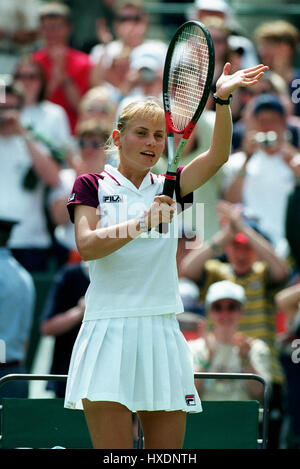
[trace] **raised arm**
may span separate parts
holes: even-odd
[[[287,280],[288,273],[285,261],[279,258],[276,254],[270,242],[269,242],[261,235],[243,221],[240,207],[234,205],[226,201],[220,201],[218,204],[218,210],[223,216],[227,217],[232,228],[233,232],[243,232],[247,237],[252,247],[263,261],[267,264],[270,276],[275,282],[279,282]]]
[[[186,277],[198,283],[201,279],[204,271],[205,262],[211,259],[215,256],[217,251],[222,252],[226,244],[233,238],[233,234],[228,224],[212,237],[210,241],[201,243],[198,249],[193,249],[190,253],[186,255],[182,261],[181,267],[182,271],[182,276]]]
[[[220,167],[227,161],[230,153],[232,133],[232,120],[230,107],[227,105],[216,104],[216,116],[214,129],[211,146],[208,151],[198,156],[183,169],[180,182],[181,194],[183,196],[195,190],[202,185],[215,174]],[[268,67],[261,64],[255,67],[244,70],[239,70],[230,76],[231,63],[226,63],[224,67],[223,72],[216,84],[216,94],[220,99],[225,100],[232,94],[234,90],[241,86],[246,87],[256,84]]]
[[[276,294],[275,299],[276,304],[279,309],[283,311],[292,318],[294,318],[299,309],[300,301],[300,283],[290,286],[282,290]]]

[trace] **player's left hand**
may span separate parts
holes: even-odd
[[[263,76],[265,71],[266,71],[270,68],[262,64],[256,66],[251,68],[239,70],[231,75],[230,76],[231,65],[228,61],[224,66],[222,74],[217,81],[216,86],[216,92],[219,98],[223,99],[227,99],[232,92],[236,89],[240,87],[246,87],[251,86],[257,83],[259,79]]]

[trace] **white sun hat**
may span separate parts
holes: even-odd
[[[245,291],[243,287],[234,283],[230,281],[225,280],[223,281],[216,282],[210,285],[207,292],[205,300],[205,304],[206,308],[210,308],[211,304],[219,300],[226,299],[230,299],[234,300],[238,302],[242,305],[246,302]]]

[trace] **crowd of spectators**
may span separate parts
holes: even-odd
[[[161,21],[161,37],[152,37],[146,3],[141,0],[88,0],[47,1],[43,0],[0,0],[0,79],[5,85],[5,99],[0,98],[0,273],[0,339],[6,341],[6,360],[0,363],[0,376],[24,364],[33,315],[34,288],[31,277],[51,272],[54,277],[43,311],[39,312],[41,334],[55,336],[56,340],[51,372],[66,374],[72,346],[84,313],[84,297],[88,282],[88,267],[79,257],[66,206],[76,175],[102,171],[107,162],[115,167],[119,164],[115,152],[105,152],[106,143],[120,112],[130,102],[142,96],[161,97],[163,69],[169,38],[164,36],[164,26],[173,22],[174,28],[187,19],[198,19],[210,29],[214,43],[216,63],[212,91],[225,63],[231,61],[233,71],[263,62],[270,69],[256,86],[237,90],[232,101],[233,130],[232,149],[228,162],[194,194],[195,205],[181,214],[182,228],[187,227],[192,237],[180,235],[177,261],[180,283],[185,309],[195,320],[198,339],[190,341],[195,361],[195,370],[238,371],[250,370],[266,376],[271,386],[270,428],[269,443],[270,447],[300,447],[299,360],[293,360],[293,340],[299,338],[300,232],[300,71],[296,65],[300,34],[298,27],[286,20],[260,20],[256,30],[246,36],[225,0],[196,1],[183,15],[164,15]],[[211,97],[185,149],[180,164],[185,165],[210,146],[215,116],[215,106]],[[221,398],[262,397],[256,388],[219,382],[214,390],[204,382],[199,384],[200,397]],[[167,157],[166,153],[152,170],[159,175],[166,170]],[[57,396],[64,396],[64,387],[60,385],[54,389]],[[28,389],[23,387],[20,394],[27,395]],[[13,395],[19,395],[14,389],[6,391]]]

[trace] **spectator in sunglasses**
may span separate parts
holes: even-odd
[[[14,83],[6,85],[6,103],[0,103],[0,158],[1,162],[0,181],[0,210],[5,214],[12,214],[20,221],[14,229],[9,240],[9,247],[19,262],[30,272],[45,271],[48,267],[52,244],[47,222],[47,215],[44,208],[45,196],[50,187],[54,187],[58,183],[60,166],[47,145],[31,131],[23,125],[21,114],[24,103],[24,91],[20,84]]]
[[[90,57],[94,67],[92,71],[92,85],[96,86],[104,82],[112,84],[119,93],[120,100],[135,86],[135,82],[131,84],[130,75],[130,68],[131,52],[137,47],[143,44],[165,47],[165,44],[160,40],[150,40],[146,39],[148,27],[148,16],[144,10],[142,2],[138,0],[122,0],[116,3],[115,14],[113,25],[115,39],[106,44],[101,44],[97,45],[91,50]]]
[[[51,192],[49,198],[49,207],[52,219],[56,227],[54,234],[56,253],[59,265],[62,265],[69,261],[78,261],[79,257],[77,253],[74,235],[74,228],[69,219],[66,204],[75,180],[77,176],[87,173],[102,172],[106,160],[105,149],[106,143],[110,134],[110,128],[104,121],[93,119],[89,119],[80,123],[76,128],[78,148],[73,154],[69,162],[69,167],[61,170],[59,177],[59,184]]]
[[[105,122],[109,125],[113,125],[115,118],[116,111],[117,107],[116,96],[112,88],[112,87],[103,85],[91,88],[82,98],[79,105],[79,109],[78,126],[84,121],[94,119]]]
[[[31,57],[27,55],[22,58],[18,63],[15,69],[13,77],[15,83],[22,86],[24,94],[24,105],[21,111],[21,120],[23,125],[32,130],[50,143],[63,153],[67,150],[71,143],[71,131],[67,114],[62,106],[51,102],[46,99],[46,94],[47,84],[46,77],[42,68],[39,64],[33,61]]]
[[[244,287],[227,280],[213,283],[208,289],[205,299],[205,306],[208,317],[212,325],[210,330],[203,320],[199,321],[199,338],[189,342],[193,355],[195,371],[200,371],[238,373],[255,373],[263,377],[269,383],[271,379],[270,354],[269,348],[262,340],[248,337],[237,330],[244,311],[244,306],[246,298]],[[248,380],[196,380],[196,385],[204,400],[236,400],[261,399],[263,395],[263,386],[259,382]]]

